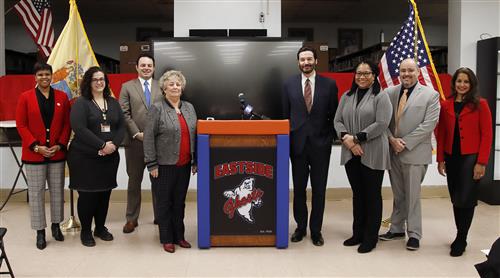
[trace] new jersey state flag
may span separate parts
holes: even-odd
[[[76,0],[69,0],[70,7],[69,18],[52,51],[47,63],[53,67],[54,72],[52,82],[52,87],[67,93],[69,100],[79,95],[79,85],[85,71],[92,66],[99,66],[87,35],[76,4]]]

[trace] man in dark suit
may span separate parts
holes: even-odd
[[[127,126],[128,132],[125,138],[125,145],[126,167],[129,178],[128,184],[126,217],[127,221],[123,228],[123,233],[130,233],[134,231],[138,224],[138,220],[141,204],[141,184],[145,167],[143,145],[143,132],[146,122],[148,108],[155,102],[162,101],[162,94],[158,84],[153,78],[154,69],[154,58],[147,54],[140,54],[137,60],[136,69],[138,73],[138,78],[128,81],[122,85],[119,101],[122,108]],[[153,197],[153,210],[155,207],[155,200]]]
[[[338,102],[337,93],[337,87],[335,81],[316,74],[315,67],[317,63],[316,51],[309,47],[302,47],[297,54],[298,64],[301,74],[293,76],[285,82],[283,90],[283,117],[290,120],[290,137],[291,147],[290,151],[294,189],[293,212],[297,227],[291,238],[291,242],[300,242],[306,234],[308,218],[308,209],[306,203],[306,188],[310,175],[312,192],[312,206],[309,226],[313,245],[322,246],[324,242],[321,232],[325,202],[325,196],[332,142],[335,134],[333,122]]]

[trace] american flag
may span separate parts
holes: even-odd
[[[417,62],[420,69],[419,82],[424,85],[431,87],[443,96],[443,92],[441,86],[440,81],[436,72],[434,66],[430,52],[426,42],[422,26],[418,16],[418,12],[416,8],[416,4],[411,0],[409,5],[410,11],[408,17],[382,57],[379,66],[379,81],[383,89],[400,84],[399,75],[399,66],[402,61],[407,58],[414,58]]]
[[[48,57],[55,43],[54,38],[54,31],[52,23],[52,17],[50,1],[48,0],[22,0],[14,6],[16,11],[22,20],[28,32],[32,37],[35,43],[38,45],[39,49],[44,56]]]

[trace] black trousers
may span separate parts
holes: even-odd
[[[106,191],[92,192],[77,191],[79,195],[77,205],[78,216],[81,223],[82,231],[90,232],[92,225],[92,219],[95,223],[95,230],[99,232],[104,229],[109,206],[109,202],[111,193],[111,189]]]
[[[353,193],[353,236],[358,239],[361,239],[364,244],[375,245],[378,239],[378,234],[382,218],[382,201],[381,190],[384,173],[384,170],[374,170],[362,164],[359,156],[355,156],[345,164],[345,168]]]
[[[159,228],[160,240],[161,244],[170,243],[176,243],[181,240],[185,240],[184,236],[185,228],[184,224],[185,206],[185,201],[190,178],[191,163],[183,166],[169,165],[159,165],[159,173],[157,178],[151,178],[153,193],[156,199],[156,208],[157,220]]]
[[[321,232],[322,226],[325,203],[325,193],[327,181],[331,150],[331,144],[323,147],[318,147],[311,145],[309,139],[302,154],[297,155],[293,154],[291,158],[293,182],[294,187],[293,208],[294,218],[297,224],[297,229],[305,233],[307,228],[308,220],[308,210],[306,202],[307,200],[306,190],[309,176],[311,180],[312,198],[312,205],[310,219],[310,226],[311,236],[316,236]]]

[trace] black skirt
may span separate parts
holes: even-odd
[[[477,154],[463,155],[449,155],[445,154],[445,159],[447,179],[450,196],[452,202],[455,207],[466,208],[470,208],[477,205],[479,181],[473,179],[473,173],[477,158]]]
[[[111,189],[117,187],[116,177],[120,158],[118,150],[111,154],[106,156],[90,155],[73,148],[70,147],[68,152],[67,161],[70,174],[70,183],[69,188],[74,190],[92,192],[112,190]]]

